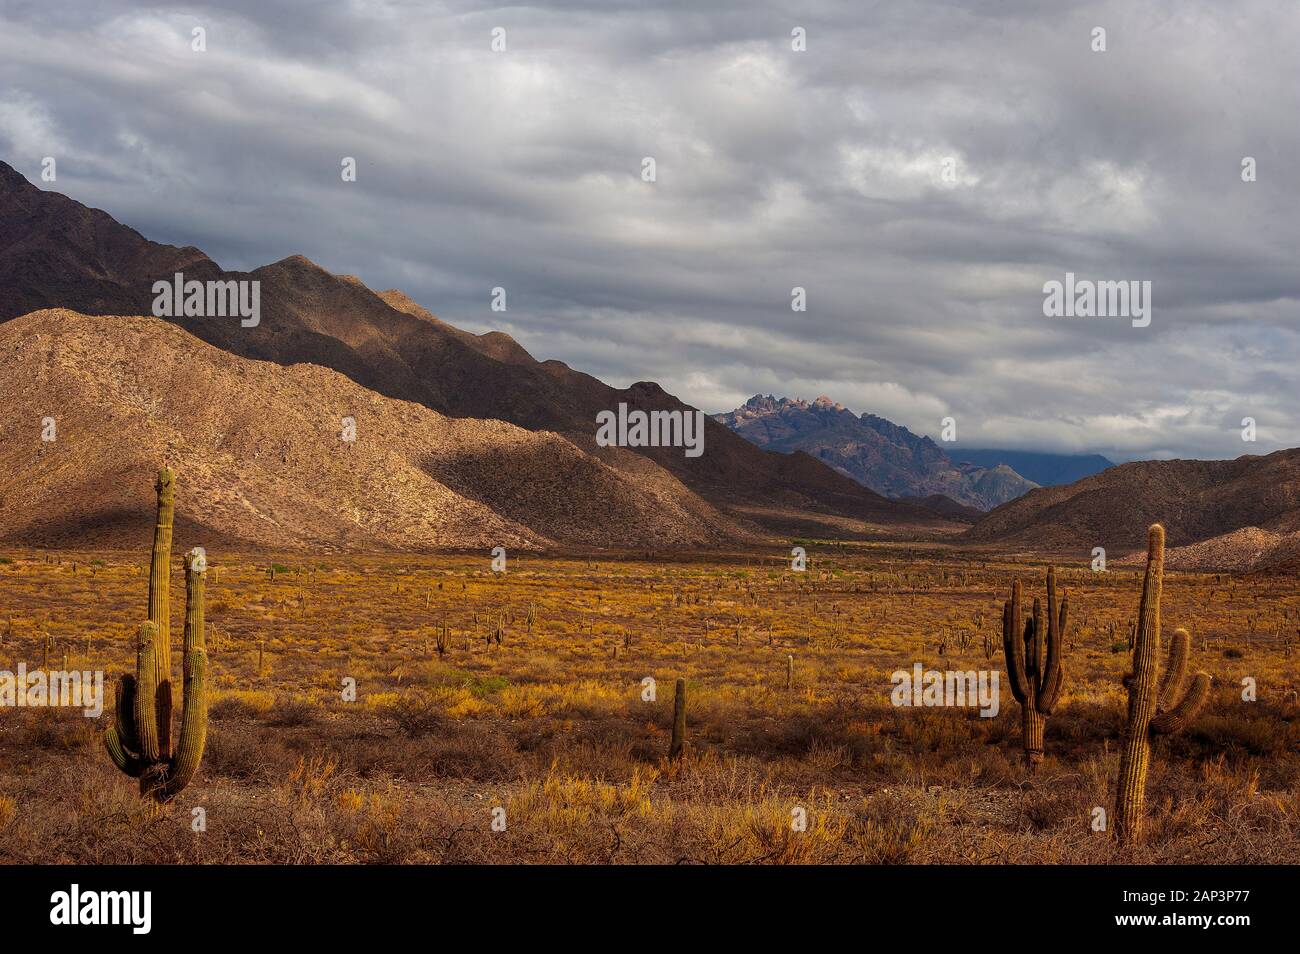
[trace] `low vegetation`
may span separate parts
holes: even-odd
[[[371,557],[209,552],[206,588],[208,730],[201,765],[170,802],[140,797],[104,753],[114,707],[89,720],[76,709],[9,708],[0,711],[0,861],[31,862],[1292,862],[1300,856],[1300,676],[1294,655],[1300,597],[1290,579],[1167,572],[1163,576],[1163,617],[1187,631],[1170,643],[1214,682],[1181,733],[1143,737],[1141,837],[1119,842],[1114,815],[1133,666],[1133,625],[1145,574],[1140,567],[1096,574],[1058,554],[1043,633],[1056,628],[1062,671],[1042,754],[1027,746],[1021,710],[1004,684],[1000,712],[983,719],[974,708],[894,708],[890,673],[918,664],[937,670],[1000,669],[1005,596],[1015,580],[1043,580],[1047,567],[935,546],[809,542],[807,572],[792,573],[787,551],[646,555],[509,555],[506,573],[492,573],[490,554]],[[6,551],[0,564],[0,670],[64,660],[69,668],[133,672],[150,562],[139,553]],[[1152,678],[1147,624],[1135,628],[1140,686]],[[175,559],[167,583],[178,612],[185,575]],[[1069,589],[1068,629],[1054,588]],[[674,696],[685,701],[684,722],[674,718]]]

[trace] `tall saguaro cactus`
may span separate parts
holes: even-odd
[[[194,548],[185,557],[186,601],[183,659],[183,705],[179,743],[172,752],[172,702],[168,595],[170,550],[172,531],[174,477],[170,469],[164,467],[158,477],[158,517],[155,531],[149,590],[150,618],[139,626],[135,675],[123,674],[118,690],[116,723],[105,733],[105,744],[112,761],[123,773],[140,780],[140,792],[162,802],[169,801],[187,785],[198,769],[206,742],[207,714],[204,592],[206,557],[202,548]]]
[[[1032,616],[1022,624],[1022,589],[1019,579],[1013,581],[1011,599],[1004,604],[1003,627],[1005,657],[1013,695],[1022,708],[1022,741],[1026,766],[1032,774],[1043,759],[1045,722],[1057,703],[1062,683],[1062,647],[1068,620],[1068,600],[1062,595],[1058,611],[1055,567],[1049,567],[1047,578],[1047,605],[1046,620],[1039,598],[1034,599]]]
[[[1196,674],[1190,687],[1185,687],[1190,637],[1185,629],[1176,630],[1171,643],[1168,664],[1158,693],[1155,684],[1161,633],[1160,603],[1162,592],[1165,534],[1160,523],[1149,527],[1147,564],[1134,640],[1132,672],[1124,678],[1129,691],[1128,721],[1121,757],[1114,831],[1121,844],[1132,844],[1141,838],[1143,823],[1143,805],[1153,735],[1172,734],[1183,730],[1194,720],[1208,697],[1211,677],[1202,671]]]

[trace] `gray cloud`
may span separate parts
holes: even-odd
[[[56,5],[0,1],[0,155],[36,180],[43,155],[59,159],[58,188],[161,241],[198,245],[227,267],[249,269],[297,252],[377,288],[400,287],[445,319],[472,330],[504,329],[540,358],[558,358],[618,385],[648,378],[709,411],[729,409],[756,391],[837,400],[931,434],[952,414],[962,443],[1151,456],[1229,457],[1300,444],[1298,212],[1290,162],[1300,146],[1300,85],[1292,47],[1300,9],[1286,2],[1084,3],[1062,10],[1036,3],[819,3],[803,4],[583,3],[494,8],[469,4],[240,2],[187,7],[87,0]],[[1043,318],[1041,285],[1070,271],[1084,278],[1152,280],[1156,307],[1152,324]],[[509,312],[489,311],[490,289],[507,287]],[[359,182],[340,181],[341,157],[357,157]],[[1242,444],[1241,418],[1258,420],[1259,443]],[[791,313],[790,289],[807,288],[809,311]],[[790,50],[791,27],[807,28],[808,52]],[[657,159],[658,182],[640,181],[642,156]],[[1107,28],[1108,52],[1090,51],[1092,27]],[[1257,158],[1259,182],[1241,182],[1240,161]],[[508,52],[490,52],[490,30],[506,28]],[[190,51],[192,27],[207,29],[208,52]],[[956,159],[957,182],[940,180],[945,158]]]

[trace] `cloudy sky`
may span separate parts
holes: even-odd
[[[38,182],[42,157],[58,158],[57,190],[105,210],[157,241],[200,246],[226,268],[248,269],[298,253],[377,288],[400,287],[444,319],[471,330],[505,329],[540,358],[558,358],[618,385],[649,379],[710,412],[730,409],[757,392],[811,398],[823,393],[937,437],[943,416],[956,418],[960,443],[1141,457],[1230,457],[1300,444],[1300,57],[1300,6],[1292,1],[1056,3],[1015,0],[923,3],[612,0],[502,7],[375,0],[164,4],[110,0],[0,0],[0,156]],[[1152,281],[1152,322],[1043,316],[1043,284],[1070,271],[1083,279]],[[508,312],[490,311],[492,287],[506,288]],[[358,181],[341,181],[342,157],[356,157]],[[1242,418],[1257,420],[1258,443],[1242,442]],[[806,288],[807,311],[791,311],[793,287]],[[1242,182],[1245,156],[1255,158],[1258,181]],[[206,30],[206,52],[191,49],[194,28]],[[656,182],[643,181],[643,158],[654,157]],[[504,29],[505,51],[492,51],[493,29]],[[806,31],[806,50],[792,50],[794,29]],[[1095,52],[1094,27],[1105,28],[1105,52]]]

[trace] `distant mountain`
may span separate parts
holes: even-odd
[[[988,449],[964,449],[952,455],[959,462],[966,462],[989,468],[1005,465],[1027,479],[1041,486],[1055,486],[1069,484],[1114,466],[1113,462],[1100,455],[1069,455],[1027,451]]]
[[[42,309],[64,308],[91,315],[150,315],[154,282],[181,270],[187,280],[258,280],[261,288],[261,323],[245,329],[237,319],[183,316],[164,319],[213,346],[240,357],[289,366],[312,364],[335,370],[382,397],[414,402],[448,417],[505,421],[531,431],[554,431],[586,454],[627,474],[670,475],[710,505],[737,519],[779,533],[854,535],[956,529],[946,518],[920,505],[886,499],[804,453],[774,453],[761,450],[714,421],[705,419],[705,454],[688,459],[679,448],[602,448],[595,444],[596,415],[625,403],[633,410],[692,410],[655,384],[645,381],[620,390],[556,361],[538,361],[505,334],[472,335],[443,322],[394,289],[377,295],[355,277],[332,274],[298,255],[248,273],[226,272],[199,250],[156,244],[102,212],[55,193],[43,191],[0,161],[0,322]]]
[[[956,462],[929,438],[912,433],[908,429],[873,414],[857,415],[824,395],[811,402],[757,395],[732,412],[715,415],[716,419],[760,447],[783,452],[804,451],[876,492],[895,498],[928,498],[939,494],[964,506],[986,511],[1038,487],[1005,464],[989,466]]]
[[[1262,456],[1246,456],[1224,461],[1180,460],[1132,462],[1118,465],[1067,486],[1040,488],[987,514],[966,535],[973,541],[1009,542],[1041,549],[1073,549],[1086,553],[1099,545],[1114,557],[1143,546],[1148,525],[1157,521],[1164,525],[1171,548],[1206,542],[1249,527],[1279,535],[1289,535],[1300,529],[1300,449],[1289,449]]]

